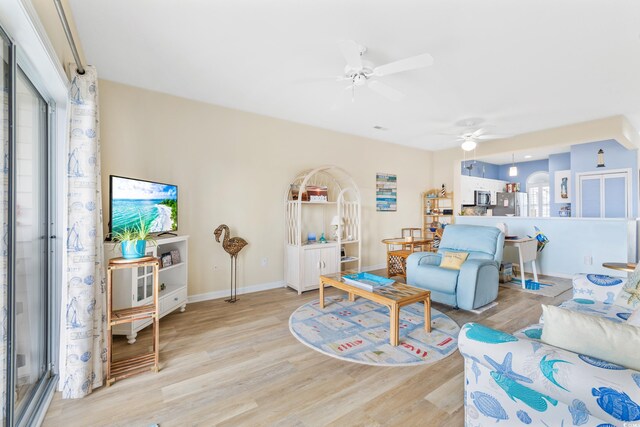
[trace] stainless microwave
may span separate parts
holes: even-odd
[[[491,192],[489,191],[479,190],[475,190],[474,193],[474,201],[476,206],[490,206],[491,204]]]

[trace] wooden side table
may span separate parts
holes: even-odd
[[[420,238],[414,238],[410,240],[403,238],[391,238],[389,239],[383,239],[382,242],[387,245],[387,272],[389,277],[396,276],[401,276],[406,278],[406,259],[414,252],[416,247],[429,247],[433,241],[433,239]],[[403,249],[393,249],[399,246]]]
[[[159,261],[156,257],[147,256],[135,259],[115,258],[110,260],[107,269],[107,333],[108,337],[107,348],[107,378],[106,383],[107,387],[114,382],[148,370],[158,372],[159,368],[159,282],[158,278],[159,272]],[[113,310],[113,293],[112,272],[117,269],[146,267],[153,266],[153,303],[145,305],[117,310]],[[112,327],[119,324],[132,322],[152,318],[153,332],[153,351],[148,353],[113,362],[112,358],[113,354],[112,349],[113,340]]]
[[[629,272],[633,272],[638,264],[632,263],[624,263],[610,262],[606,262],[601,265],[605,268],[607,268],[620,271]]]

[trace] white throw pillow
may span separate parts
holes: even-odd
[[[640,327],[640,308],[637,308],[631,315],[627,320],[626,323],[633,326]]]
[[[579,313],[553,306],[542,305],[543,313],[545,321],[541,338],[542,342],[577,353],[597,358],[636,370],[640,370],[640,328],[624,323],[616,323],[604,318]]]

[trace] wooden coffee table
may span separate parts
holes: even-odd
[[[327,285],[335,287],[348,293],[349,297],[349,301],[354,301],[356,295],[376,303],[381,304],[389,308],[390,320],[390,344],[396,347],[399,343],[399,318],[400,308],[420,301],[424,301],[425,330],[430,333],[431,331],[431,310],[430,291],[421,289],[397,282],[368,291],[344,282],[341,275],[348,273],[338,273],[320,276],[319,299],[321,309],[324,309],[324,286]]]

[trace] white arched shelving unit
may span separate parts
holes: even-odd
[[[361,270],[361,202],[359,190],[352,177],[344,170],[335,166],[323,166],[311,170],[307,170],[297,175],[285,192],[284,200],[285,210],[285,285],[297,290],[299,294],[305,291],[319,288],[319,276],[349,270]],[[303,195],[310,186],[327,187],[327,201],[303,201]],[[307,238],[309,233],[316,233],[318,240],[324,231],[327,243],[308,243]],[[342,219],[342,223],[338,225],[338,238],[334,239],[331,221],[335,216]]]

